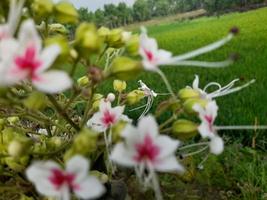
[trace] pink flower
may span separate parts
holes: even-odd
[[[39,90],[48,93],[56,93],[61,92],[71,87],[72,81],[69,76],[64,71],[54,70],[46,71],[53,63],[58,56],[61,50],[58,45],[52,45],[42,49],[42,41],[35,28],[35,24],[32,20],[28,20],[23,22],[18,35],[18,40],[12,39],[7,39],[2,41],[0,45],[1,61],[0,66],[1,78],[0,85],[13,85],[19,82],[27,79],[31,81],[34,86]]]
[[[179,142],[170,138],[171,137],[159,135],[158,130],[158,126],[155,120],[152,116],[148,116],[141,119],[138,124],[138,127],[136,128],[129,124],[125,129],[122,134],[125,140],[125,142],[118,143],[113,150],[111,154],[111,160],[123,166],[130,167],[137,167],[139,175],[144,175],[144,167],[148,170],[153,170],[165,172],[174,171],[182,172],[184,168],[179,164],[175,156],[175,152],[179,146]]]
[[[84,158],[80,156],[75,156],[67,162],[66,166],[66,170],[64,170],[56,163],[52,161],[40,162],[33,163],[26,171],[26,175],[29,180],[35,185],[37,191],[41,194],[45,196],[52,197],[64,200],[70,200],[71,196],[70,192],[74,192],[75,195],[79,198],[86,199],[90,199],[100,197],[105,191],[104,187],[97,178],[88,175],[89,166],[88,161]]]
[[[124,107],[125,106],[119,106],[112,108],[111,106],[111,102],[107,100],[103,100],[103,98],[100,103],[99,110],[99,112],[95,113],[91,119],[87,122],[87,126],[91,128],[97,132],[103,132],[107,130],[109,128],[114,125],[120,120],[126,121],[130,121],[128,117],[125,115],[123,115]]]
[[[210,140],[209,145],[211,153],[215,154],[217,155],[222,153],[224,148],[224,143],[222,139],[222,138],[217,135],[215,126],[214,125],[215,120],[217,116],[218,108],[218,107],[215,101],[210,101],[206,106],[204,110],[199,104],[194,105],[194,110],[199,113],[199,118],[201,119],[201,123],[199,127],[198,128],[199,133],[201,134],[202,138],[209,138]]]
[[[140,44],[139,53],[142,57],[143,59],[142,63],[145,69],[151,71],[156,71],[158,67],[158,66],[168,64],[171,60],[172,57],[172,53],[165,50],[159,49],[158,50],[158,45],[156,40],[147,36],[146,30],[144,27],[140,36]]]

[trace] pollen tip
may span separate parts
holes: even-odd
[[[232,35],[237,35],[240,31],[238,27],[233,27],[230,29],[230,33],[234,34]]]

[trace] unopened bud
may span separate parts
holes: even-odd
[[[191,88],[183,88],[185,89],[181,89],[178,94],[178,96],[182,101],[186,101],[188,99],[194,98],[198,98],[200,97],[200,93],[197,91]]]
[[[82,87],[87,86],[89,83],[89,78],[86,76],[84,76],[80,78],[77,80],[78,85]]]
[[[120,93],[124,91],[126,89],[127,85],[125,81],[118,80],[114,80],[113,82],[113,86],[114,90]]]
[[[145,95],[144,91],[138,90],[133,90],[132,92],[128,93],[127,98],[126,96],[127,104],[132,105],[139,103],[145,96]]]
[[[128,41],[126,45],[126,49],[127,53],[128,53],[133,56],[139,55],[138,54],[139,52],[140,40],[138,35],[135,35],[131,37]]]
[[[123,33],[123,30],[121,29],[115,29],[111,30],[109,34],[107,40],[107,44],[108,42],[109,47],[118,48],[122,47],[124,45],[122,33]]]
[[[111,32],[109,28],[103,27],[102,27],[98,29],[97,32],[99,36],[103,38],[104,41],[106,41],[110,33]]]
[[[15,125],[18,121],[19,123],[19,117],[13,116],[15,117],[8,117],[7,120],[11,125]]]
[[[25,138],[26,139],[16,139],[11,142],[8,146],[8,154],[13,157],[21,157],[21,156],[26,154],[29,150],[29,149],[31,142],[30,140]]]
[[[112,93],[110,93],[108,94],[106,99],[110,102],[113,102],[116,98],[116,96]]]
[[[62,1],[55,5],[55,15],[57,20],[61,23],[70,23],[74,24],[78,22],[78,18],[79,16],[77,11],[74,6],[70,3],[65,1]]]
[[[45,108],[47,104],[47,97],[42,93],[38,92],[34,92],[32,93],[31,93],[29,97],[24,100],[23,103],[25,107],[31,110],[41,110]]]
[[[206,104],[207,106],[208,100],[204,99],[189,99],[185,101],[183,106],[185,111],[190,114],[196,113],[196,112],[193,108],[195,104],[198,104],[204,108],[205,108]]]
[[[102,81],[104,76],[103,77],[103,73],[102,69],[101,69],[97,67],[90,67],[89,72],[90,80],[92,80],[92,82],[96,84],[97,83],[101,82]]]
[[[193,122],[184,119],[180,119],[180,120],[175,121],[172,126],[172,133],[180,139],[182,140],[189,139],[197,135],[198,131],[198,125]]]
[[[32,4],[32,8],[36,16],[37,15],[39,17],[46,17],[52,13],[53,11],[53,1],[51,0],[34,0],[34,2]]]

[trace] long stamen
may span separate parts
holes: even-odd
[[[242,126],[214,126],[215,130],[219,130],[217,131],[224,130],[256,130],[254,131],[259,130],[267,130],[267,125],[259,126],[243,125],[245,126],[240,125]]]
[[[230,41],[231,41],[234,35],[235,34],[231,33],[224,38],[218,41],[211,44],[198,49],[184,54],[173,58],[172,63],[178,62],[191,58],[195,57],[208,52],[212,51],[221,47]]]
[[[207,160],[210,154],[207,154],[203,160],[198,164],[197,168],[199,169],[203,169],[203,165]]]
[[[194,152],[188,153],[189,154],[184,154],[181,156],[185,157],[183,158],[195,155],[201,153],[207,149],[208,149],[208,146],[203,147],[205,148],[201,148],[201,149]]]
[[[175,95],[169,82],[164,73],[158,68],[156,71],[160,76],[164,82],[167,88],[167,89],[170,93],[174,99],[176,99],[176,95]]]
[[[178,150],[180,151],[185,150],[190,148],[194,148],[194,147],[207,145],[210,143],[208,142],[200,142],[202,143],[198,143],[184,146],[179,148]]]
[[[104,130],[104,137],[106,149],[106,151],[108,159],[108,170],[110,167],[111,173],[112,174],[115,172],[112,161],[111,162],[110,155],[109,140],[107,134],[106,130],[105,132]]]
[[[228,66],[232,64],[234,60],[228,59],[227,60],[219,62],[213,62],[197,61],[191,61],[189,60],[181,61],[174,63],[175,62],[171,63],[168,63],[168,65],[185,66],[193,66],[198,67],[215,68],[220,68]]]
[[[157,175],[155,172],[153,167],[149,164],[148,167],[149,167],[149,171],[151,174],[152,179],[152,183],[155,194],[156,200],[163,200],[163,198],[160,187]]]

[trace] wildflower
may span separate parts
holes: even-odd
[[[95,113],[91,119],[87,122],[87,126],[93,129],[94,131],[99,132],[104,132],[109,128],[114,125],[120,120],[123,120],[128,118],[127,116],[123,115],[124,107],[125,106],[119,106],[112,108],[111,106],[111,102],[106,100],[101,99],[99,107],[99,112]]]
[[[60,52],[60,47],[57,45],[53,45],[49,46],[42,50],[42,41],[35,28],[35,24],[32,20],[28,20],[22,23],[19,33],[18,40],[12,39],[5,40],[1,42],[0,50],[2,61],[0,64],[1,78],[0,85],[13,85],[19,82],[24,80],[29,79],[38,90],[48,93],[56,93],[61,92],[72,86],[72,82],[68,75],[64,72],[58,70],[54,70],[46,71],[53,63],[59,54]]]
[[[208,84],[202,89],[199,88],[199,76],[195,74],[195,78],[193,82],[192,87],[195,91],[198,91],[201,97],[206,99],[211,100],[215,98],[227,95],[232,93],[237,92],[249,86],[255,82],[255,79],[254,79],[247,83],[243,85],[238,87],[234,87],[235,83],[239,81],[239,79],[236,79],[230,82],[230,83],[223,87],[218,83],[216,82],[212,82]],[[217,86],[218,88],[218,89],[210,93],[207,93],[207,89],[212,86]]]
[[[0,27],[0,40],[11,38],[14,34],[16,30],[21,17],[21,14],[24,3],[25,0],[10,0],[10,6],[7,23],[5,24],[1,24]]]
[[[68,161],[66,165],[66,169],[64,170],[56,163],[52,161],[40,162],[33,163],[32,165],[27,168],[26,173],[27,178],[35,185],[37,191],[41,194],[45,196],[52,197],[59,199],[66,200],[70,200],[71,196],[70,192],[74,192],[77,197],[83,199],[94,199],[101,196],[105,191],[105,189],[98,179],[93,176],[88,175],[89,166],[88,161],[84,158],[80,156],[75,156]]]
[[[201,134],[202,138],[209,138],[210,140],[209,144],[210,150],[212,153],[217,155],[221,153],[222,152],[224,147],[223,140],[217,135],[215,126],[214,125],[215,120],[217,116],[218,108],[218,107],[215,101],[211,101],[206,105],[205,109],[199,105],[198,104],[194,105],[193,109],[197,112],[199,113],[199,118],[201,119],[201,123],[199,127],[198,128],[199,133]]]
[[[167,136],[160,136],[158,130],[158,126],[155,120],[152,116],[148,116],[141,119],[138,124],[138,127],[136,128],[131,125],[126,126],[121,136],[125,138],[125,143],[118,143],[113,150],[111,155],[111,159],[115,162],[123,166],[130,167],[137,167],[139,175],[144,175],[145,168],[149,171],[153,170],[165,172],[172,171],[177,171],[182,172],[183,168],[176,159],[174,154],[179,145],[179,141],[174,140]]]

